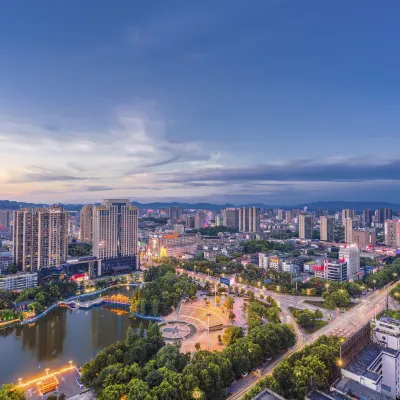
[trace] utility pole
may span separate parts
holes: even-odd
[[[208,350],[210,350],[210,318],[211,314],[209,313],[207,314],[206,315],[208,319]]]
[[[217,298],[217,286],[216,282],[214,282],[215,292],[215,299],[214,304],[215,302],[215,307],[217,307],[216,296]]]

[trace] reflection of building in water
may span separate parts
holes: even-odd
[[[125,339],[126,329],[127,329],[128,315],[118,315],[110,311],[109,309],[93,308],[92,311],[92,336],[93,348],[96,352],[116,341]]]
[[[36,322],[35,327],[24,327],[22,330],[22,340],[24,349],[36,349],[37,353],[37,359],[40,360],[50,359],[59,354],[63,351],[63,346],[66,335],[66,323],[67,317],[66,313],[71,311],[57,307],[51,314]]]

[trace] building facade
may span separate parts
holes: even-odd
[[[354,220],[351,218],[345,218],[344,223],[344,239],[345,243],[349,244],[353,243],[353,237],[352,237],[354,226]]]
[[[350,218],[354,220],[356,217],[356,211],[352,209],[343,209],[342,212],[342,221],[343,227],[345,224],[345,220],[346,218]]]
[[[371,209],[364,209],[362,213],[362,219],[364,228],[365,227],[370,227],[372,223],[372,213]]]
[[[58,266],[67,259],[68,245],[68,214],[62,207],[54,206],[49,208],[22,209],[14,212],[14,219],[13,240],[14,244],[13,251],[14,263],[25,271],[37,271],[43,268],[51,266]]]
[[[256,207],[252,207],[248,208],[247,207],[243,207],[239,209],[239,232],[260,232],[260,209]]]
[[[109,199],[103,201],[102,205],[94,207],[93,214],[93,247],[92,252],[94,256],[101,260],[102,273],[108,274],[114,272],[125,270],[131,270],[139,267],[138,244],[138,209],[130,204],[129,200],[125,199]]]
[[[92,243],[93,241],[93,214],[94,206],[92,205],[85,205],[82,209],[80,213],[80,241],[86,243]]]
[[[391,247],[396,248],[400,247],[400,222],[396,221],[389,221],[389,220],[385,222],[384,230],[385,228],[385,244]]]
[[[340,246],[339,253],[339,260],[346,262],[347,266],[347,279],[357,279],[358,275],[360,272],[360,252],[358,247],[354,244],[350,245]]]
[[[352,243],[356,245],[359,249],[364,249],[369,246],[375,246],[376,244],[376,234],[375,230],[366,228],[363,229],[353,230],[352,235]]]
[[[320,219],[320,239],[321,241],[334,242],[335,238],[334,232],[335,224],[335,220],[333,216],[321,216]]]
[[[11,224],[12,220],[12,211],[8,210],[0,210],[0,227],[2,227],[6,229],[10,229]]]
[[[228,209],[223,209],[221,215],[222,213],[223,226],[234,229],[238,229],[239,227],[239,210],[236,208],[226,208]]]
[[[304,214],[300,214],[299,217],[299,238],[302,239],[306,240],[310,240],[312,239],[313,227],[313,217],[310,215]]]
[[[38,273],[20,273],[22,274],[17,274],[0,277],[0,290],[15,291],[19,291],[36,287],[38,282]]]
[[[201,229],[206,227],[206,216],[203,212],[199,212],[195,214],[195,229]]]

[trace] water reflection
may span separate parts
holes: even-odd
[[[131,321],[127,312],[120,309],[106,307],[102,308],[94,308],[90,310],[74,310],[59,307],[54,310],[30,327],[26,326],[0,331],[0,384],[8,382],[16,382],[19,377],[28,377],[36,373],[39,367],[54,369],[64,366],[71,360],[80,365],[91,359],[103,348],[120,340],[124,340],[128,326],[139,327],[140,321]],[[142,322],[147,326],[147,321]],[[125,288],[123,294],[127,293]]]

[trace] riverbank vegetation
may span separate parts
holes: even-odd
[[[76,283],[67,280],[57,283],[50,283],[30,289],[23,290],[19,292],[7,291],[0,290],[0,313],[3,312],[8,315],[9,311],[13,311],[18,303],[23,303],[27,302],[29,311],[30,309],[38,313],[43,311],[48,307],[55,303],[59,300],[76,294],[78,287]]]
[[[295,353],[285,360],[278,364],[271,376],[269,375],[264,378],[244,396],[244,400],[250,400],[267,387],[284,397],[288,399],[304,399],[306,395],[313,387],[322,390],[328,389],[330,384],[336,379],[339,370],[337,366],[341,341],[340,337],[333,337],[321,336],[312,344],[304,347],[304,349]]]

